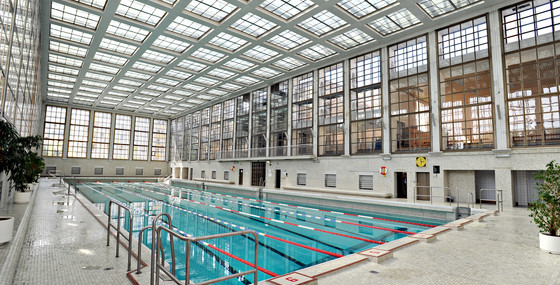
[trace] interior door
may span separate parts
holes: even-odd
[[[418,172],[416,173],[417,187],[417,195],[416,199],[419,200],[430,200],[430,173],[428,172]]]

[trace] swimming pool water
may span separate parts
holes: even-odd
[[[140,228],[152,224],[153,217],[163,211],[171,215],[174,230],[183,235],[201,236],[245,230],[255,230],[259,235],[259,280],[263,280],[339,257],[368,249],[380,244],[420,232],[445,222],[433,220],[428,221],[412,217],[396,221],[389,215],[370,216],[344,212],[334,212],[327,210],[213,193],[192,189],[155,183],[78,183],[78,190],[91,201],[107,213],[109,199],[118,200],[132,209],[133,219],[132,231],[137,238]],[[254,238],[250,236],[235,236],[220,239],[208,240],[208,244],[196,243],[191,246],[191,280],[196,283],[238,272],[249,270],[249,266],[209,246],[209,244],[252,263],[254,259]],[[177,261],[177,277],[183,281],[185,277],[185,243],[175,240],[175,249]],[[249,275],[243,278],[233,279],[219,284],[253,284],[253,276]],[[146,231],[142,241],[151,248],[151,232]],[[124,229],[129,230],[128,218],[122,214]],[[167,261],[171,263],[168,245],[164,242]],[[117,218],[116,206],[111,216]]]

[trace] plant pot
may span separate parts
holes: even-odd
[[[543,233],[539,233],[539,242],[541,250],[552,254],[560,254],[560,236],[552,236],[548,234]]]
[[[16,191],[14,194],[14,203],[19,204],[29,203],[31,199],[32,192],[22,192]]]
[[[0,244],[11,241],[13,232],[14,221],[14,217],[2,216],[0,216]]]

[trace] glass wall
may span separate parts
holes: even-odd
[[[266,135],[268,122],[267,119],[268,93],[267,88],[263,88],[252,92],[252,125],[251,132],[252,136],[251,141],[251,148],[252,150],[251,157],[262,157],[266,156],[266,142],[267,144]]]
[[[314,90],[313,85],[313,73],[308,73],[291,79],[293,83],[292,96],[292,155],[309,155],[313,154],[313,102],[313,94]]]
[[[133,151],[133,160],[148,160],[148,152],[150,124],[150,118],[136,117],[135,120],[134,130]]]
[[[71,158],[86,158],[87,156],[88,139],[89,135],[90,112],[89,110],[73,109],[72,108],[71,113],[69,134],[69,138],[67,156]]]
[[[48,157],[63,157],[63,148],[65,135],[66,117],[67,108],[51,106],[47,106],[46,108],[44,129],[43,138],[43,144],[42,155]]]
[[[94,112],[93,133],[91,153],[91,158],[108,159],[109,157],[110,136],[112,120],[112,114],[103,112]]]
[[[130,155],[130,147],[131,135],[132,117],[130,116],[117,114],[115,121],[115,127],[113,143],[113,159],[129,160]]]
[[[336,156],[344,154],[344,80],[343,76],[344,72],[342,63],[339,63],[319,70],[319,91],[318,108],[319,112],[318,117],[319,132],[318,141],[318,152],[319,156]]]
[[[271,85],[270,112],[270,156],[287,156],[288,139],[287,135],[288,127],[288,89],[289,91],[288,81],[283,81],[283,82]]]
[[[237,97],[237,112],[236,131],[235,154],[235,158],[241,158],[248,157],[248,147],[249,125],[249,117],[250,95],[246,94],[241,96]]]

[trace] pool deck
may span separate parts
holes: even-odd
[[[560,284],[560,255],[552,255],[542,252],[538,247],[538,228],[531,223],[526,208],[508,208],[497,216],[488,213],[433,229],[428,234],[405,238],[376,248],[367,252],[351,255],[262,282],[260,284],[337,284],[352,283],[352,285],[368,284]],[[16,227],[18,231],[11,242],[0,245],[0,285],[17,284],[124,284],[131,283],[127,276],[127,259],[124,247],[120,247],[121,257],[115,258],[115,239],[111,237],[111,246],[106,247],[106,228],[95,217],[100,214],[89,205],[87,210],[77,197],[65,195],[65,189],[57,186],[58,180],[43,178],[26,214],[25,206],[15,205],[0,209],[0,214],[16,216]],[[139,284],[149,284],[148,268],[144,268],[141,275],[131,274]],[[143,251],[143,259],[149,255]],[[137,260],[133,258],[133,270]]]

